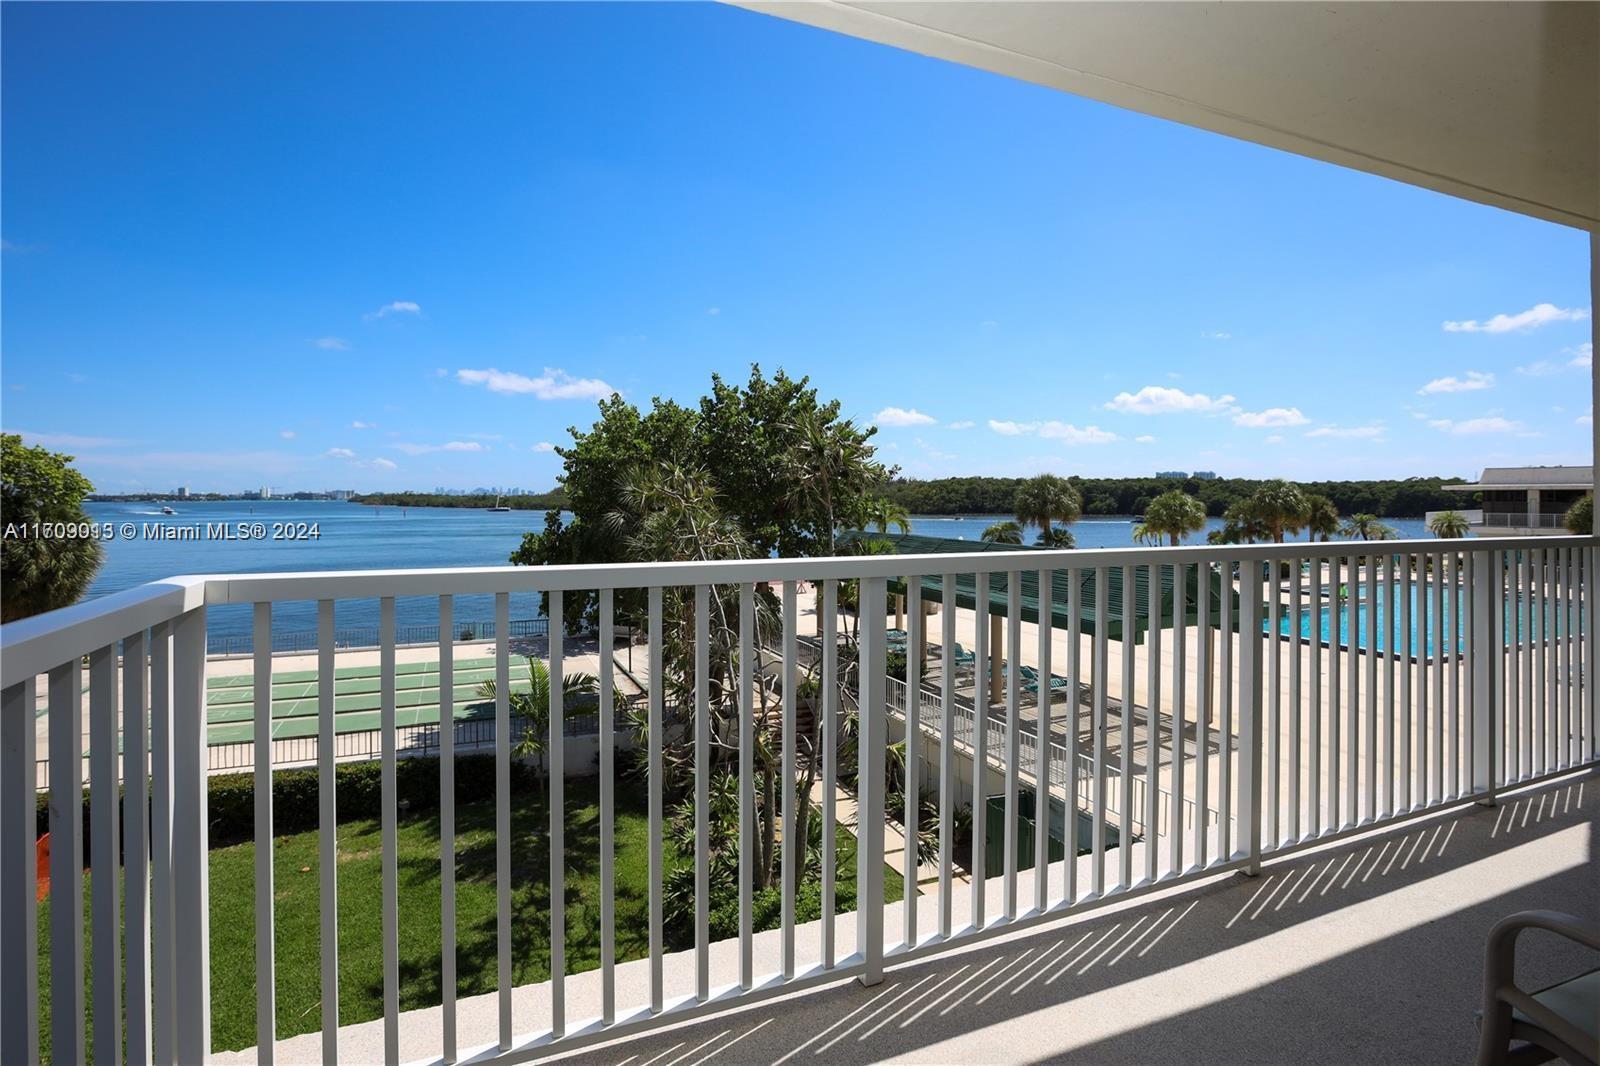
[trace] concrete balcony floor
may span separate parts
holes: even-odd
[[[1267,864],[1257,879],[1228,874],[892,969],[877,988],[845,982],[567,1056],[560,1061],[587,1066],[691,1066],[702,1063],[1098,1063],[1467,1062],[1473,1057],[1485,935],[1496,920],[1515,911],[1548,907],[1600,922],[1600,775],[1589,773],[1510,795],[1497,807],[1470,806]],[[1594,966],[1593,955],[1537,933],[1522,939],[1518,980],[1534,987]]]

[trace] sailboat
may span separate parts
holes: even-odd
[[[501,501],[502,497],[497,494],[495,505],[486,509],[487,511],[495,513],[508,513],[512,510],[509,506],[504,506]]]

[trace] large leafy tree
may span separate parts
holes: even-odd
[[[1299,486],[1281,479],[1265,481],[1245,502],[1245,513],[1250,521],[1257,525],[1275,543],[1282,543],[1287,536],[1305,527],[1310,511],[1310,503],[1305,493]]]
[[[1158,542],[1165,536],[1173,547],[1181,544],[1183,538],[1204,528],[1206,519],[1205,506],[1200,500],[1180,490],[1172,490],[1152,499],[1145,512],[1143,520],[1134,532],[1138,539]]]
[[[1590,492],[1573,504],[1564,517],[1564,525],[1569,532],[1578,535],[1592,535],[1593,529],[1593,512],[1594,496]]]
[[[37,446],[25,447],[19,434],[0,434],[0,526],[4,526],[4,537],[0,544],[0,621],[8,622],[73,604],[85,593],[104,559],[100,541],[87,536],[40,536],[34,531],[35,524],[62,524],[71,529],[90,522],[81,505],[94,486],[71,465],[73,457]]]
[[[1320,493],[1308,494],[1308,509],[1306,527],[1312,539],[1320,539],[1325,543],[1341,529],[1341,520],[1339,512],[1332,500]]]
[[[1017,489],[1013,501],[1013,508],[1017,522],[1024,527],[1036,527],[1043,532],[1056,524],[1069,525],[1077,521],[1082,514],[1082,500],[1079,491],[1068,479],[1053,474],[1040,474],[1022,482]]]
[[[1022,525],[1015,521],[1006,520],[990,524],[981,535],[982,541],[1010,545],[1019,545],[1023,543],[1024,529]]]
[[[1428,528],[1439,539],[1464,539],[1470,531],[1470,523],[1466,516],[1458,510],[1447,510],[1436,513],[1428,522]]]
[[[1391,526],[1383,522],[1375,515],[1367,513],[1360,513],[1352,516],[1343,529],[1346,536],[1364,541],[1391,540],[1398,538],[1398,532]]]

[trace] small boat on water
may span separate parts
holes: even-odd
[[[164,515],[175,515],[177,512],[172,507],[163,505],[160,512]]]
[[[496,513],[508,513],[513,509],[508,506],[503,505],[501,496],[497,494],[495,505],[485,509],[489,512]]]

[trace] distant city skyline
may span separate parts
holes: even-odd
[[[810,378],[849,417],[879,426],[880,458],[913,477],[1055,473],[1121,477],[1174,468],[1304,480],[1476,475],[1486,465],[1589,464],[1592,341],[1586,234],[972,70],[722,5],[6,5],[0,52],[4,287],[0,294],[0,427],[71,455],[101,493],[164,492],[176,486],[342,485],[369,492],[446,485],[555,485],[568,426],[588,427],[603,396],[697,402],[715,373],[742,380],[752,363]]]

